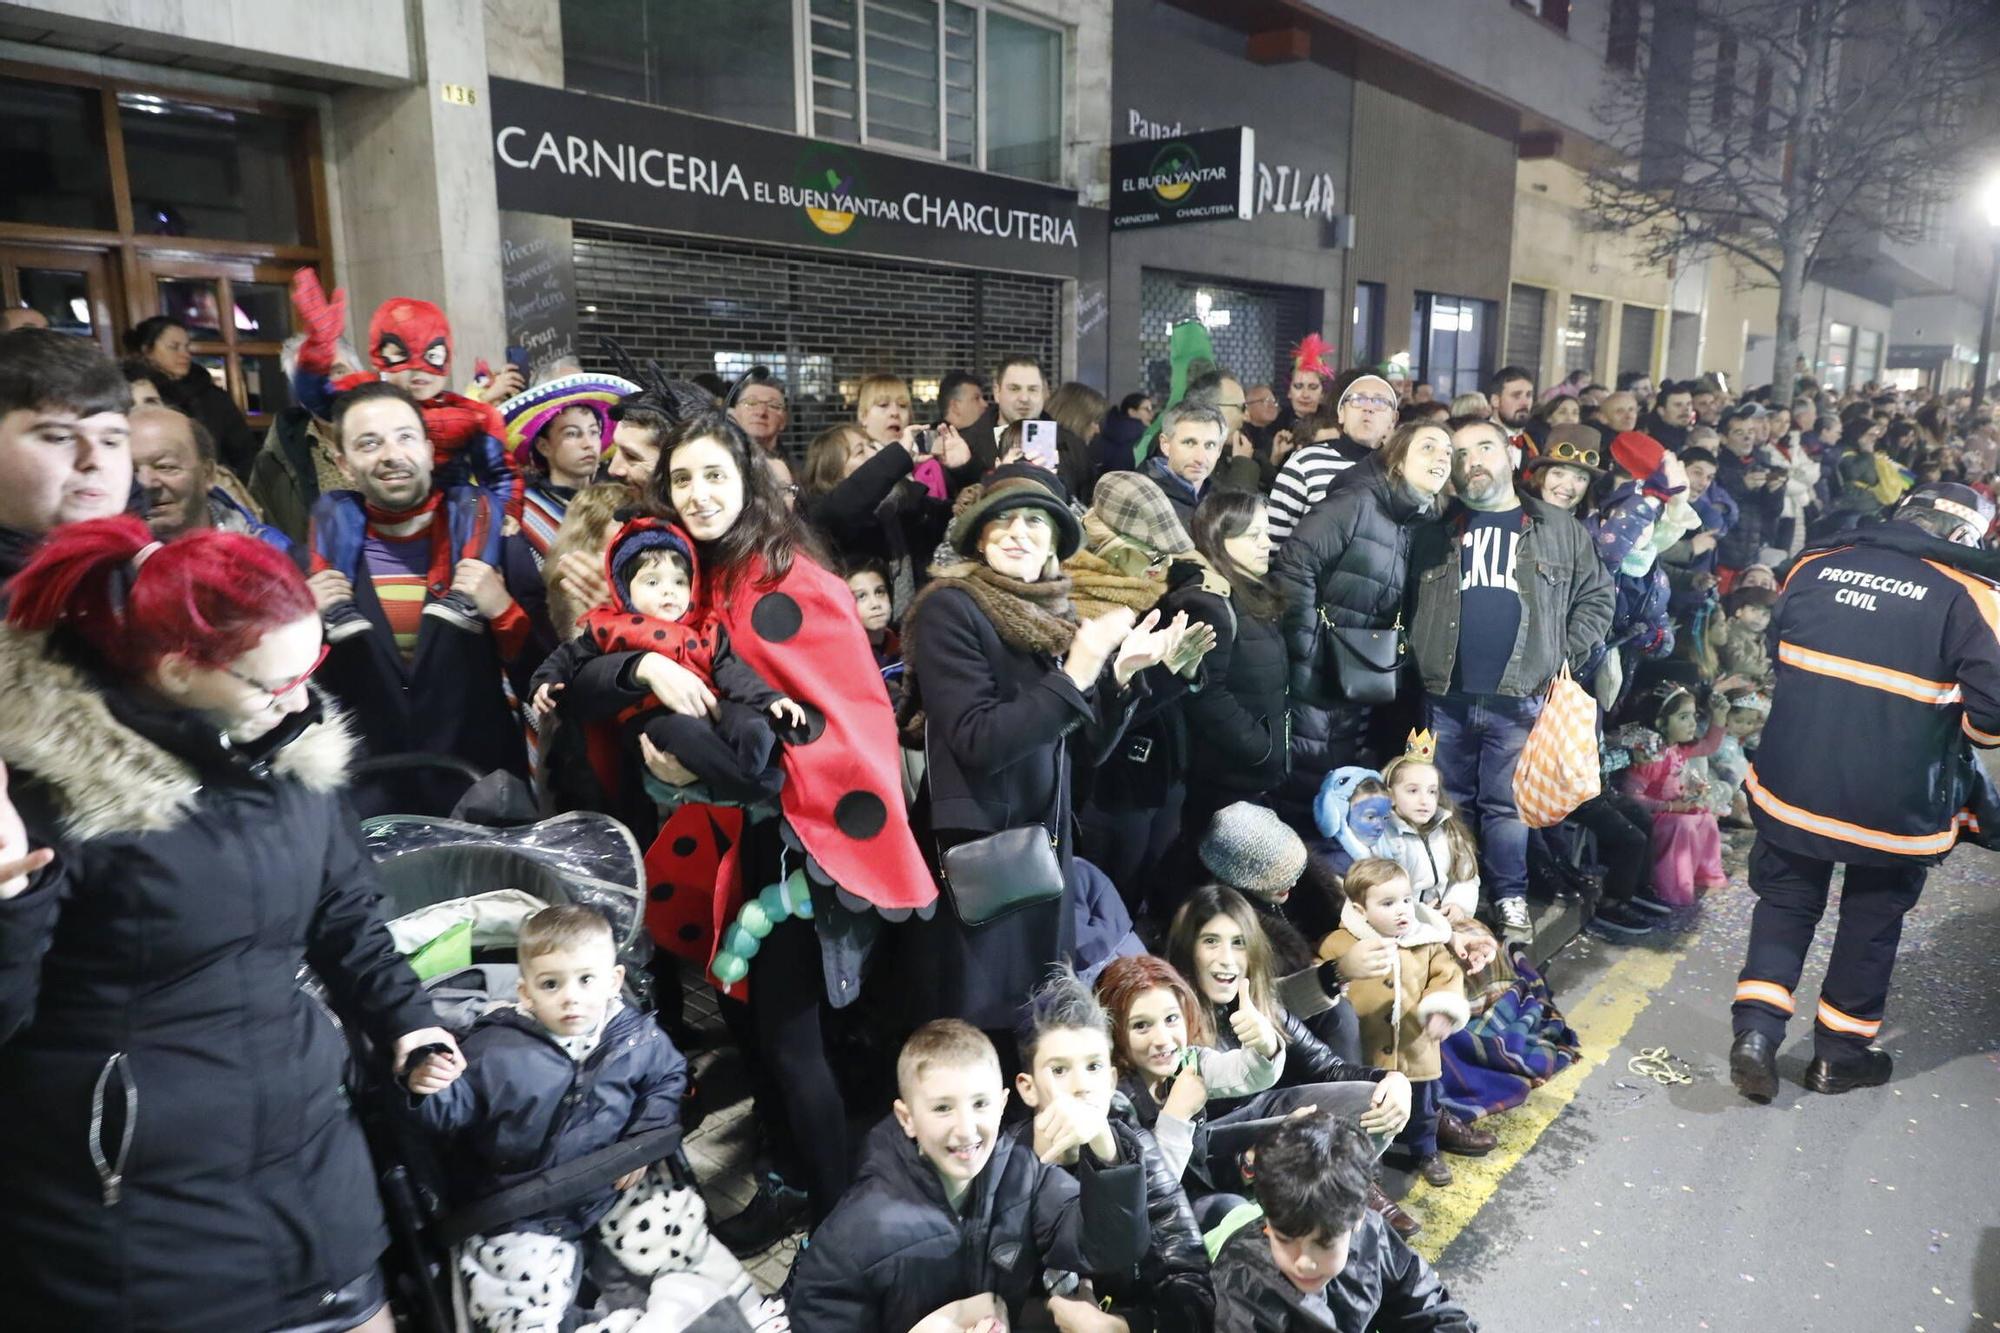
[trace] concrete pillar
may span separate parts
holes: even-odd
[[[415,84],[388,90],[348,90],[333,97],[334,151],[341,181],[347,257],[339,279],[349,293],[351,326],[363,337],[372,310],[389,297],[408,296],[437,302],[452,320],[455,345],[454,381],[463,385],[481,355],[498,365],[505,347],[498,216],[490,128],[485,16],[482,0],[412,0],[407,10],[421,77]],[[470,90],[470,104],[445,101],[445,87]]]

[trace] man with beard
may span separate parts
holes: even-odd
[[[1515,468],[1536,455],[1537,447],[1527,431],[1536,400],[1534,374],[1520,366],[1506,366],[1496,372],[1489,384],[1489,398],[1494,419],[1508,435]]]
[[[212,528],[254,536],[282,551],[291,552],[293,543],[282,533],[261,521],[218,484],[219,466],[215,442],[204,426],[175,409],[160,403],[136,407],[129,415],[129,443],[135,479],[145,493],[147,508],[143,516],[155,537],[164,541],[192,529]]]
[[[376,380],[342,393],[330,409],[341,471],[353,490],[323,493],[313,511],[309,582],[326,626],[328,654],[321,681],[351,712],[370,755],[443,754],[466,760],[482,771],[505,769],[526,775],[522,735],[503,690],[503,667],[529,639],[529,619],[510,596],[499,572],[504,513],[491,495],[470,486],[433,489],[434,449],[419,402],[399,386]],[[397,777],[356,798],[363,812],[447,813],[464,784],[417,773]]]
[[[1427,693],[1428,724],[1437,734],[1438,766],[1445,789],[1479,833],[1482,882],[1509,939],[1528,940],[1533,931],[1526,903],[1528,831],[1513,802],[1512,785],[1516,761],[1539,712],[1546,687],[1565,663],[1580,674],[1611,627],[1617,594],[1584,526],[1556,506],[1516,492],[1510,442],[1496,422],[1477,420],[1460,425],[1453,433],[1453,483],[1457,497],[1439,523],[1422,525],[1413,540],[1408,580],[1417,591],[1409,645]]]
[[[1654,406],[1655,390],[1650,375],[1642,371],[1624,371],[1617,377],[1617,389],[1621,392],[1628,392],[1634,397],[1639,417],[1645,417]]]

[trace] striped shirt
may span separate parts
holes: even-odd
[[[431,534],[422,530],[413,538],[384,537],[371,525],[363,544],[362,560],[398,649],[407,663],[414,657],[428,591],[427,581],[432,557]]]
[[[1272,486],[1267,512],[1271,539],[1274,544],[1283,544],[1297,524],[1324,496],[1338,475],[1367,457],[1370,451],[1341,437],[1298,447],[1287,457]]]

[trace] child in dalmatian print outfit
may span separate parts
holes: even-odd
[[[491,1195],[630,1137],[678,1125],[687,1062],[650,1017],[621,1003],[622,972],[607,919],[588,906],[567,905],[538,911],[520,929],[520,1004],[484,1015],[463,1042],[466,1073],[441,1091],[414,1099],[415,1113],[430,1129],[450,1139],[453,1170],[468,1198]],[[583,1326],[598,1333],[677,1333],[697,1327],[774,1333],[789,1328],[781,1302],[763,1299],[740,1264],[708,1231],[704,1205],[694,1189],[676,1185],[654,1169],[636,1169],[598,1195],[555,1214],[522,1218],[503,1233],[470,1238],[458,1261],[472,1321],[484,1333],[558,1333],[575,1302],[587,1253],[602,1290],[624,1294],[627,1307]],[[446,1052],[430,1058],[449,1067],[461,1058]]]

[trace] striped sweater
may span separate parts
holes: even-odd
[[[1282,544],[1305,514],[1323,498],[1339,474],[1366,458],[1371,450],[1340,437],[1296,448],[1287,458],[1271,489],[1268,507],[1268,521],[1273,544]]]

